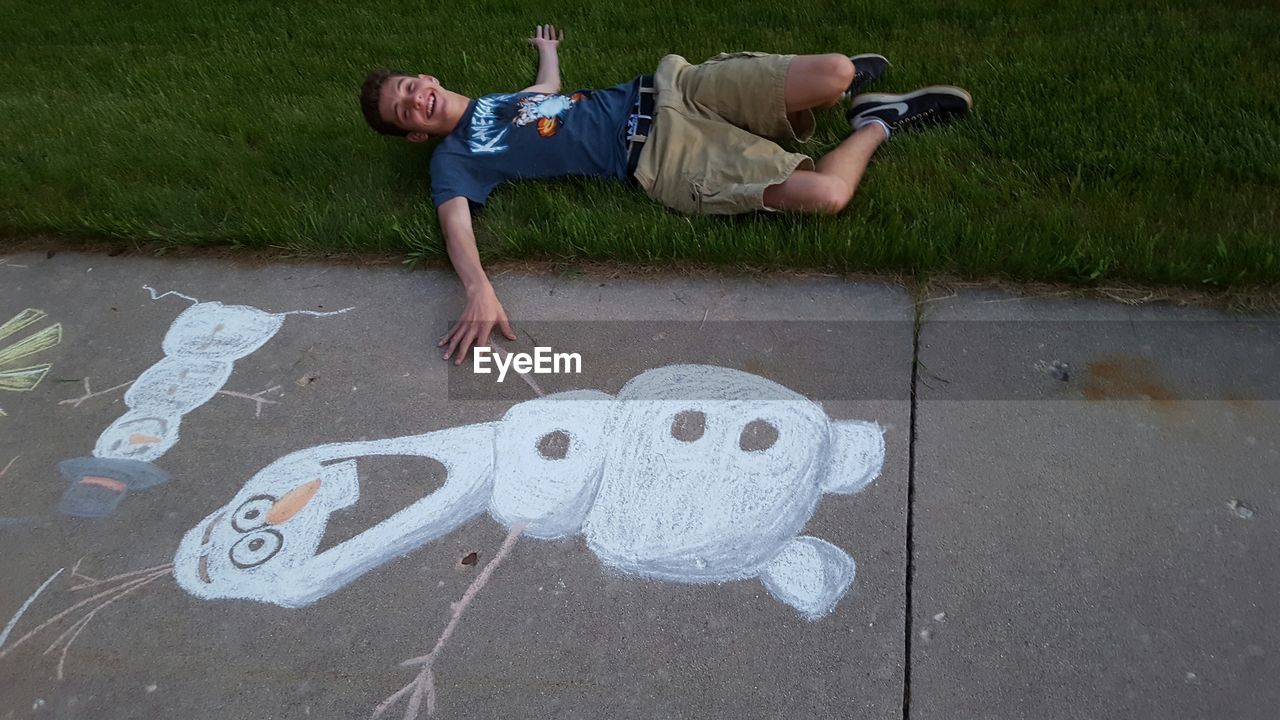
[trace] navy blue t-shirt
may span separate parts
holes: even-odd
[[[470,101],[456,128],[436,148],[430,163],[433,202],[437,206],[460,195],[482,205],[493,189],[504,181],[578,175],[610,177],[626,180],[626,125],[638,93],[637,79],[606,89],[576,91],[566,96],[527,92],[489,95]]]

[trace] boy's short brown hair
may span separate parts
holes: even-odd
[[[383,135],[404,137],[408,134],[406,130],[386,121],[381,117],[379,107],[380,96],[383,85],[389,80],[397,77],[410,75],[406,71],[382,68],[371,71],[365,79],[361,89],[360,98],[361,109],[366,123],[376,132]]]

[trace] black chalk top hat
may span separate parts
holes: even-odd
[[[99,518],[112,515],[125,495],[132,491],[141,491],[169,482],[171,478],[168,473],[151,463],[133,460],[90,457],[63,460],[58,466],[60,474],[72,485],[64,492],[57,509],[65,515],[76,517]]]

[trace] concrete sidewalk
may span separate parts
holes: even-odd
[[[452,275],[302,263],[250,268],[209,260],[168,260],[62,254],[15,254],[0,261],[0,324],[0,388],[0,695],[0,718],[367,718],[388,698],[386,717],[904,718],[1272,717],[1279,698],[1280,392],[1275,378],[1280,322],[1195,311],[1014,298],[975,292],[915,302],[902,288],[829,279],[634,279],[500,275],[494,282],[521,338],[502,345],[515,354],[541,346],[582,355],[580,374],[488,376],[443,364],[433,343],[461,308]],[[556,394],[578,389],[602,393],[556,402]],[[593,476],[599,491],[570,496]]]

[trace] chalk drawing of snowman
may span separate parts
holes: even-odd
[[[59,473],[70,483],[59,504],[59,512],[75,517],[100,518],[113,514],[126,494],[145,490],[170,482],[169,474],[154,463],[178,442],[182,419],[221,392],[233,370],[235,362],[253,354],[275,336],[289,315],[324,317],[345,313],[352,308],[329,312],[296,310],[280,313],[271,313],[246,305],[228,305],[215,301],[202,302],[173,290],[159,295],[150,287],[144,286],[154,300],[173,295],[193,302],[171,324],[162,341],[163,357],[128,384],[123,400],[128,409],[101,433],[90,456],[65,460],[59,463]],[[86,397],[62,402],[77,405],[85,399],[102,393],[89,393],[86,379]]]
[[[717,583],[758,578],[773,596],[813,622],[830,612],[854,582],[855,562],[846,552],[824,540],[799,534],[825,493],[857,493],[880,473],[884,459],[883,430],[874,422],[832,420],[818,404],[772,381],[734,369],[678,364],[648,371],[631,379],[616,396],[590,390],[554,394],[513,405],[500,421],[450,428],[415,436],[322,445],[286,455],[255,474],[232,499],[185,534],[174,559],[175,576],[183,589],[200,598],[242,598],[289,607],[307,606],[372,570],[458,528],[486,510],[498,522],[538,539],[584,535],[588,546],[605,565],[634,576],[683,583]],[[330,515],[357,502],[361,491],[359,458],[382,455],[425,456],[442,463],[448,475],[441,487],[352,538],[316,554]]]

